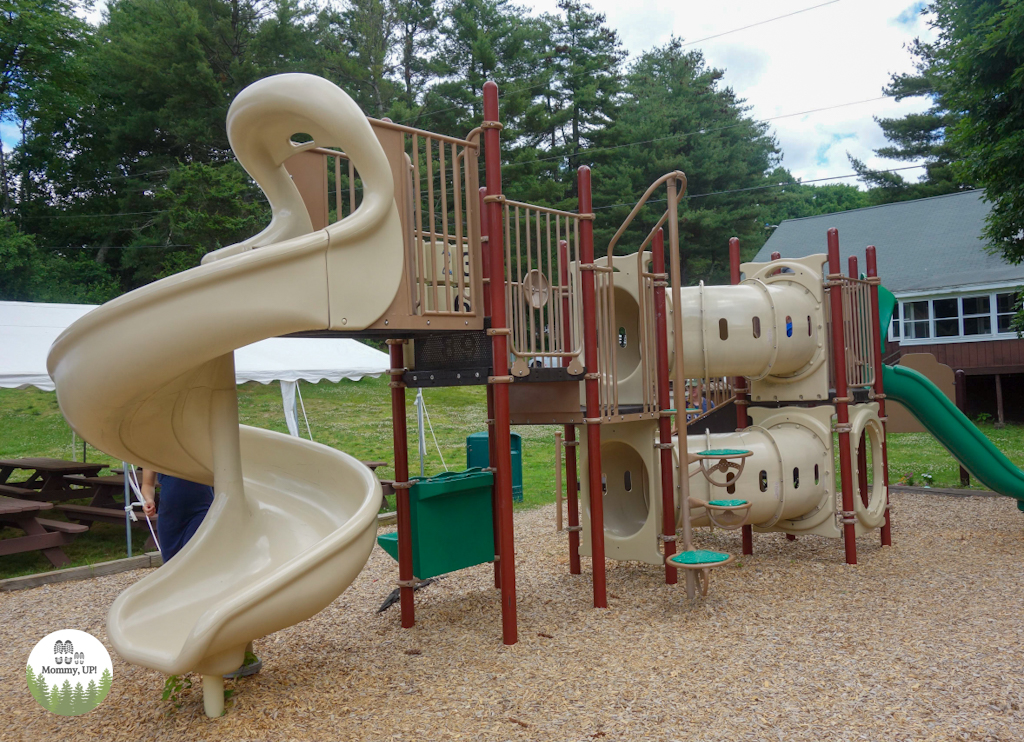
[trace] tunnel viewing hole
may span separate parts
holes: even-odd
[[[634,297],[626,290],[617,286],[614,290],[615,313],[614,326],[618,328],[616,348],[615,347],[617,371],[619,380],[625,379],[638,369],[641,361],[640,344],[636,339],[640,337],[639,324],[639,307]]]
[[[605,530],[614,536],[626,537],[636,534],[644,525],[648,517],[650,508],[649,485],[644,459],[636,449],[623,441],[611,441],[601,445],[601,456],[606,488],[603,500]]]

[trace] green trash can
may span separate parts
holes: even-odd
[[[414,577],[425,579],[494,560],[495,554],[493,533],[492,496],[493,474],[472,468],[462,472],[447,472],[430,477],[412,477],[414,483],[409,492]],[[398,557],[398,533],[378,535],[377,543],[397,561]]]
[[[471,468],[475,467],[486,468],[490,466],[489,457],[488,432],[473,433],[467,437],[467,467]],[[519,433],[511,432],[512,489],[514,502],[523,502],[522,454],[522,439]]]

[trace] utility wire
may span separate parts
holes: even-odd
[[[772,121],[836,109],[881,100],[889,97],[885,95],[824,107],[770,117],[758,120],[744,120],[737,123],[711,129],[700,129],[678,134],[646,140],[604,147],[584,149],[570,156],[575,157],[583,155],[670,140],[679,139],[698,134],[709,134],[751,124],[766,123]],[[569,158],[569,154],[565,154],[512,163],[503,165],[503,169],[535,163]]]
[[[111,213],[73,214],[39,215],[21,217],[24,219],[71,219],[94,218],[145,215],[153,215],[157,214],[168,213],[169,210],[160,210],[156,211],[125,212]]]
[[[841,0],[829,0],[823,3],[754,23],[681,44],[681,47],[687,47],[718,38],[800,14],[839,2]],[[465,108],[466,106],[458,105],[445,108],[425,111],[397,123],[404,124],[437,114]],[[550,79],[527,86],[513,89],[504,92],[499,96],[499,100],[511,95],[533,89],[551,83]]]
[[[720,33],[709,36],[682,44],[683,47],[690,46],[727,35],[748,29],[807,12],[839,2],[841,0],[829,0],[829,1],[762,21],[757,22],[743,27]]]
[[[850,174],[824,177],[814,179],[789,181],[759,186],[695,194],[685,194],[682,199],[694,199],[712,196],[754,191],[796,185],[803,185],[811,183],[855,177],[860,177],[859,172]],[[918,165],[907,166],[871,172],[894,172],[927,167],[926,163]],[[592,208],[595,211],[627,206],[632,207],[636,203],[622,203]],[[648,200],[647,204],[666,203],[668,199]]]

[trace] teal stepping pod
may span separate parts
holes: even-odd
[[[671,563],[689,566],[708,565],[712,565],[727,561],[730,557],[730,554],[706,550],[692,550],[682,552],[671,557],[667,560]]]

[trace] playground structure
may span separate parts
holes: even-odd
[[[693,549],[693,527],[742,528],[744,554],[752,553],[754,530],[844,538],[847,562],[856,563],[856,536],[877,529],[890,544],[880,326],[886,326],[872,247],[867,249],[867,278],[841,273],[836,230],[827,234],[828,272],[824,256],[741,265],[738,240],[729,243],[732,285],[682,287],[677,209],[687,181],[678,171],[653,183],[609,244],[604,258],[595,259],[589,168],[579,168],[576,213],[516,202],[502,196],[497,87],[484,86],[484,120],[462,140],[367,118],[344,92],[321,78],[290,73],[261,80],[239,94],[228,113],[228,137],[238,159],[267,195],[274,218],[260,235],[205,256],[202,265],[127,294],[90,313],[55,341],[48,363],[63,413],[80,436],[125,461],[215,486],[216,500],[199,531],[174,560],[125,591],[111,607],[107,628],[116,650],[128,660],[170,674],[201,672],[207,714],[223,711],[222,674],[241,665],[246,643],[313,615],[334,600],[359,573],[372,548],[381,489],[371,471],[349,456],[318,444],[239,425],[232,350],[267,337],[296,334],[386,338],[389,346],[398,527],[397,547],[402,627],[414,625],[414,590],[406,419],[406,387],[486,384],[489,458],[493,482],[494,585],[501,590],[503,642],[517,642],[516,581],[512,523],[511,423],[565,426],[570,572],[581,574],[581,555],[591,557],[594,607],[606,607],[605,558],[664,564],[668,584],[684,569],[687,594],[707,593],[710,571],[732,557]],[[664,187],[666,212],[629,256],[614,253],[640,208]],[[715,402],[715,414],[735,414],[735,432],[701,430],[711,412],[684,404],[691,379]],[[838,446],[840,492],[835,490],[834,447]],[[482,149],[486,185],[477,183]]]

